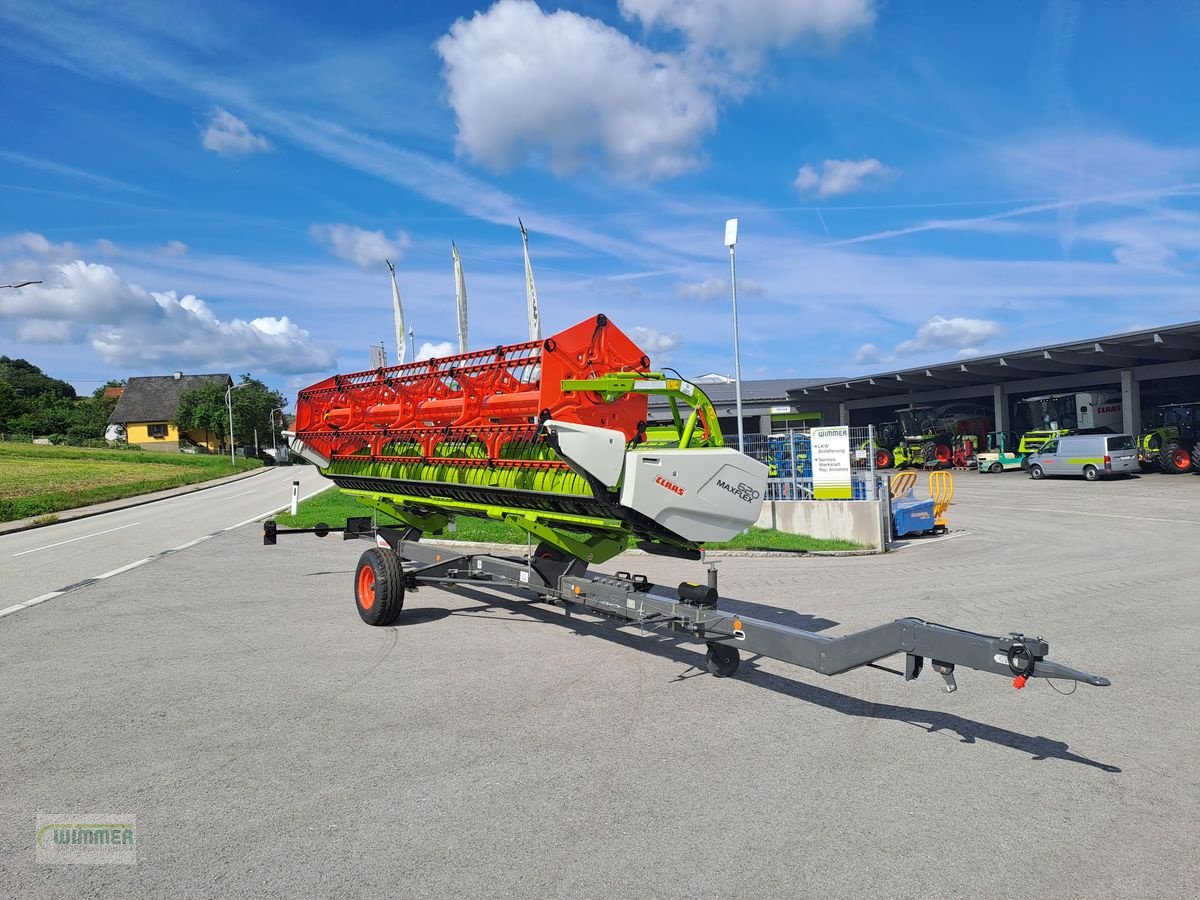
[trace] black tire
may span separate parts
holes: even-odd
[[[1029,467],[1029,473],[1032,479],[1037,480],[1044,478],[1044,472],[1041,466],[1034,464]]]
[[[394,625],[403,609],[404,593],[403,573],[399,559],[394,552],[376,547],[364,552],[360,558],[355,574],[355,600],[359,615],[367,625],[380,627]]]
[[[1191,453],[1192,463],[1192,468],[1193,472],[1200,473],[1200,439],[1193,444]]]
[[[937,454],[936,456],[937,445],[935,441],[926,441],[921,446],[921,451],[922,459],[921,463],[922,467],[932,465],[937,463]]]
[[[1096,467],[1092,465],[1084,466],[1083,473],[1086,480],[1090,481],[1094,481],[1098,480],[1100,476],[1099,471]]]
[[[721,678],[731,676],[736,673],[740,663],[740,655],[737,649],[723,644],[709,643],[706,658],[706,669],[715,677]]]
[[[1021,470],[1025,471],[1029,471],[1029,465],[1028,456],[1021,458],[1020,466]]]
[[[1159,466],[1163,472],[1170,474],[1178,474],[1188,471],[1191,467],[1191,454],[1186,453],[1184,446],[1179,439],[1171,439],[1166,441],[1159,455]]]
[[[1000,462],[996,462],[991,464],[987,471],[993,474],[999,473],[1003,471],[1003,466]]]
[[[876,469],[889,469],[893,467],[894,463],[894,456],[890,450],[881,447],[876,450]]]

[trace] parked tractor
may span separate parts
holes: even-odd
[[[880,469],[889,469],[895,465],[895,450],[904,438],[900,423],[896,421],[891,421],[875,425],[875,468]],[[858,450],[864,454],[871,452],[870,440],[861,443]]]
[[[1020,441],[1019,452],[1024,456],[1039,449],[1050,440],[1072,434],[1119,433],[1123,426],[1121,398],[1115,391],[1053,394],[1027,398],[1017,403],[1019,421],[1023,420],[1026,427]]]
[[[980,446],[979,435],[987,434],[990,429],[990,422],[977,408],[956,404],[936,408],[928,407],[910,407],[897,410],[903,437],[893,452],[895,468],[934,466],[938,468],[946,468],[955,465],[966,467],[974,460],[975,451]]]
[[[1020,438],[1016,431],[994,431],[987,434],[987,449],[978,453],[977,466],[979,473],[996,473],[1013,469],[1024,469],[1026,455],[1019,451]]]
[[[1138,436],[1138,447],[1139,461],[1143,468],[1157,468],[1165,473],[1174,474],[1186,472],[1195,468],[1194,459],[1200,460],[1200,406],[1199,402],[1160,405],[1152,409],[1150,419],[1152,427]]]

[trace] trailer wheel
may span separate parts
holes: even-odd
[[[1044,476],[1044,472],[1040,465],[1030,465],[1029,470],[1030,476],[1035,480],[1041,480]]]
[[[1089,465],[1084,467],[1083,474],[1086,480],[1091,481],[1095,481],[1099,479],[1099,471],[1095,466]]]
[[[709,643],[706,658],[706,668],[715,677],[721,678],[731,676],[736,673],[740,663],[740,655],[736,648],[721,644]]]
[[[395,623],[402,611],[404,596],[403,572],[398,558],[394,553],[375,547],[364,552],[360,558],[355,575],[355,599],[358,612],[363,621],[372,626],[389,626]]]

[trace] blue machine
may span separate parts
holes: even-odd
[[[903,496],[892,500],[892,510],[893,532],[896,537],[933,531],[935,527],[935,500],[916,498],[910,490]]]

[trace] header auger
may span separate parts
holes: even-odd
[[[707,644],[707,669],[718,677],[735,673],[741,649],[833,675],[904,652],[906,679],[917,678],[927,657],[953,691],[955,665],[1013,676],[1016,687],[1039,675],[1107,686],[1108,680],[1047,660],[1048,643],[1019,635],[993,637],[908,618],[854,634],[832,637],[720,610],[713,567],[707,585],[684,583],[665,591],[638,574],[592,575],[587,569],[626,550],[631,535],[649,552],[699,560],[702,542],[728,540],[757,521],[767,486],[767,466],[725,446],[715,411],[702,389],[651,370],[649,358],[602,314],[543,340],[333,377],[300,392],[291,446],[348,494],[401,520],[402,527],[375,526],[368,517],[350,519],[342,536],[372,540],[355,573],[356,607],[368,625],[391,626],[401,615],[405,593],[426,586],[481,582],[531,593],[540,600],[569,605],[628,623],[662,626]],[[440,531],[455,516],[489,517],[513,523],[538,543],[527,556],[461,553],[420,542],[423,535]],[[667,396],[673,424],[655,427],[647,425],[647,397]],[[290,532],[266,522],[264,544]]]

